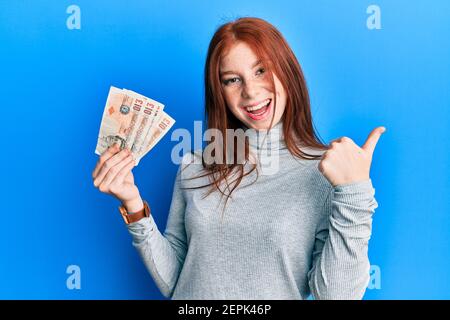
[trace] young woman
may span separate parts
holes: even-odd
[[[362,299],[369,280],[368,244],[371,234],[372,216],[377,205],[369,173],[373,152],[384,127],[375,128],[361,148],[349,138],[343,137],[324,146],[314,132],[306,83],[297,59],[280,32],[266,21],[256,18],[241,18],[221,26],[211,39],[205,67],[205,95],[207,126],[225,134],[226,129],[240,129],[248,132],[244,155],[247,161],[243,163],[217,161],[205,164],[203,149],[191,155],[189,164],[179,165],[165,233],[161,233],[134,183],[132,169],[135,164],[129,151],[111,147],[101,156],[93,172],[94,185],[104,192],[113,195],[122,202],[121,210],[126,217],[134,245],[163,295],[175,299],[306,299],[311,293],[315,299]],[[269,154],[277,156],[278,169],[268,174],[261,175],[261,164]],[[221,146],[225,154],[231,144],[225,139]],[[249,161],[254,150],[259,156],[257,163]]]

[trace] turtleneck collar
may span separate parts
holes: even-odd
[[[244,129],[249,141],[249,147],[259,152],[263,152],[287,150],[287,147],[285,143],[283,132],[283,123],[284,122],[280,121],[269,130],[258,130],[250,128],[244,125]]]

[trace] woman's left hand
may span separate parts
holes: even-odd
[[[371,132],[361,149],[351,138],[343,137],[333,140],[330,144],[330,148],[323,154],[318,166],[320,171],[331,184],[334,187],[338,185],[367,180],[370,178],[370,168],[374,151],[377,143],[382,133],[386,131],[386,127],[377,127]]]

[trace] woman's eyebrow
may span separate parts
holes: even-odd
[[[229,70],[227,71],[220,72],[220,76],[227,74],[236,74],[238,73],[230,70]],[[251,68],[253,69],[254,68],[263,62],[261,61],[263,60],[257,60],[252,66]]]

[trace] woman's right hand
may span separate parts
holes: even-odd
[[[100,157],[92,173],[92,175],[94,186],[104,193],[112,195],[122,202],[122,203],[129,212],[137,212],[143,208],[143,203],[138,189],[134,182],[134,178],[131,170],[135,165],[135,161],[129,149],[120,150],[118,144],[109,147]]]

